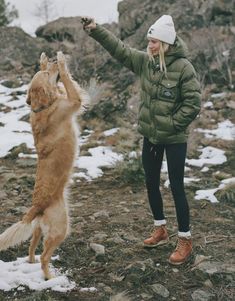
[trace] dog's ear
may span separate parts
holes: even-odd
[[[48,60],[48,58],[44,52],[42,52],[40,58],[40,67],[41,71],[43,71],[47,70]]]
[[[33,108],[35,106],[42,105],[46,105],[50,100],[51,99],[49,94],[48,94],[44,88],[39,86],[40,87],[34,87],[29,90],[29,92],[27,100]]]

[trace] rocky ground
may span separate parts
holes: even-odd
[[[71,300],[107,301],[113,295],[126,290],[132,301],[157,301],[166,300],[189,301],[220,301],[235,300],[234,276],[235,272],[234,254],[235,248],[234,204],[235,196],[234,186],[220,197],[220,202],[213,204],[205,200],[195,201],[195,190],[218,187],[221,180],[235,176],[234,146],[231,142],[220,139],[211,140],[198,133],[193,133],[189,142],[189,158],[198,158],[199,154],[196,150],[200,146],[214,146],[225,151],[228,161],[221,166],[211,166],[208,172],[202,174],[196,166],[189,176],[200,178],[201,182],[192,182],[186,189],[191,209],[191,225],[193,236],[194,250],[189,262],[179,267],[174,267],[168,264],[167,260],[175,245],[177,229],[174,206],[170,191],[162,185],[170,239],[170,243],[157,249],[144,249],[142,242],[152,231],[152,220],[146,196],[146,191],[139,172],[131,178],[117,169],[106,169],[103,176],[91,182],[82,181],[71,186],[70,208],[71,224],[71,234],[56,252],[60,257],[52,263],[63,272],[68,271],[68,278],[76,282],[76,289],[66,293],[47,291],[14,290],[9,292],[0,291],[0,300],[48,301]],[[106,139],[106,145],[118,147],[117,152],[123,151],[129,153],[140,142],[129,133],[136,130],[133,125],[136,121],[139,85],[133,75],[114,61],[104,50],[84,33],[79,18],[61,18],[37,30],[37,38],[29,37],[20,28],[0,27],[1,46],[0,79],[9,79],[4,83],[11,88],[17,87],[24,83],[28,83],[38,67],[38,58],[43,50],[51,57],[60,49],[70,57],[73,77],[81,84],[86,84],[93,78],[93,102],[97,97],[98,103],[82,123],[93,122],[92,130],[110,122],[110,127],[122,127],[122,136]],[[212,99],[214,107],[202,108],[201,116],[195,127],[206,129],[216,129],[218,123],[228,119],[235,123],[234,108],[234,40],[234,12],[232,1],[183,1],[174,1],[138,0],[120,1],[119,9],[119,23],[107,25],[113,33],[120,36],[126,43],[139,49],[146,49],[146,31],[158,15],[168,13],[173,15],[177,25],[177,30],[188,43],[193,62],[200,75],[203,91],[203,101],[209,100],[207,93],[207,84],[213,84],[212,93],[221,93],[225,87],[230,89],[229,96]],[[17,159],[17,154],[13,154],[7,158],[0,160],[0,233],[13,223],[19,220],[23,213],[30,207],[33,188],[36,163],[35,159]],[[11,261],[27,254],[28,242],[19,247],[0,252],[0,260]],[[97,292],[81,292],[80,287],[97,287]],[[92,243],[99,244],[105,254],[97,254]],[[102,136],[97,135],[89,146],[97,146],[97,142]],[[186,6],[188,13],[181,18]],[[43,249],[40,245],[38,255]]]
[[[235,300],[234,277],[235,273],[234,254],[235,249],[234,204],[228,202],[211,204],[207,201],[195,201],[192,196],[197,184],[192,184],[186,188],[191,208],[191,224],[194,241],[194,249],[193,254],[188,262],[182,266],[176,267],[170,265],[167,260],[175,245],[177,228],[174,208],[169,190],[163,187],[164,199],[170,237],[170,243],[157,249],[144,249],[142,243],[143,239],[147,237],[152,229],[152,219],[148,205],[144,185],[124,182],[122,176],[114,169],[106,169],[103,176],[91,182],[82,181],[71,186],[70,206],[71,224],[71,234],[55,253],[60,255],[59,260],[55,260],[53,264],[63,272],[68,271],[70,279],[76,282],[77,287],[72,291],[65,293],[54,292],[49,290],[40,292],[30,291],[26,288],[23,292],[18,290],[7,292],[0,291],[0,300],[90,300],[102,301],[109,300],[110,296],[123,291],[127,291],[132,300],[138,301],[175,300],[183,301],[194,300]],[[1,232],[8,226],[19,220],[25,210],[30,206],[33,187],[36,161],[32,159],[20,159],[16,160],[2,159],[0,167],[0,194],[2,202],[0,210]],[[19,247],[1,252],[0,256],[1,260],[10,261],[27,254],[28,242]],[[92,243],[99,244],[104,247],[104,255],[92,249]],[[97,292],[81,292],[79,287],[97,287]],[[38,253],[42,250],[40,245]]]

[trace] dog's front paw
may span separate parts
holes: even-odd
[[[46,70],[47,69],[48,59],[45,53],[46,52],[42,52],[40,58],[40,66],[41,70]]]
[[[57,61],[59,65],[64,66],[66,64],[66,60],[64,55],[62,51],[58,51],[60,52],[57,52]]]
[[[45,53],[46,52],[42,52],[40,57],[40,61],[45,61],[43,60],[47,59],[47,57]]]
[[[60,74],[60,76],[62,76],[68,73],[66,62],[66,60],[65,56],[62,51],[58,51],[60,52],[57,52],[57,62]]]

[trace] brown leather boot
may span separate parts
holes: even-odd
[[[169,258],[169,262],[174,265],[179,265],[184,263],[189,257],[192,252],[192,239],[190,238],[178,237],[177,245],[176,248]]]
[[[144,247],[149,247],[151,248],[156,247],[160,245],[166,244],[169,240],[168,234],[166,229],[165,225],[160,226],[156,227],[151,236],[151,237],[144,240]]]

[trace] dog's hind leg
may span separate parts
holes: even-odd
[[[39,242],[41,237],[42,231],[39,225],[38,227],[36,227],[33,233],[33,235],[30,243],[29,252],[29,262],[31,263],[35,263],[35,251]]]
[[[44,243],[44,248],[43,252],[41,256],[41,267],[43,271],[45,280],[48,280],[54,277],[50,274],[49,265],[51,258],[51,257],[56,248],[64,241],[66,235],[63,232],[62,234],[55,236],[51,237],[51,236],[46,237]]]
[[[44,247],[43,252],[41,255],[41,267],[44,273],[45,280],[47,280],[53,277],[50,273],[49,269],[49,265],[52,255],[55,250],[64,240],[68,234],[69,222],[67,207],[65,201],[62,199],[56,203],[45,210],[43,215],[40,221],[40,225],[44,236]]]

